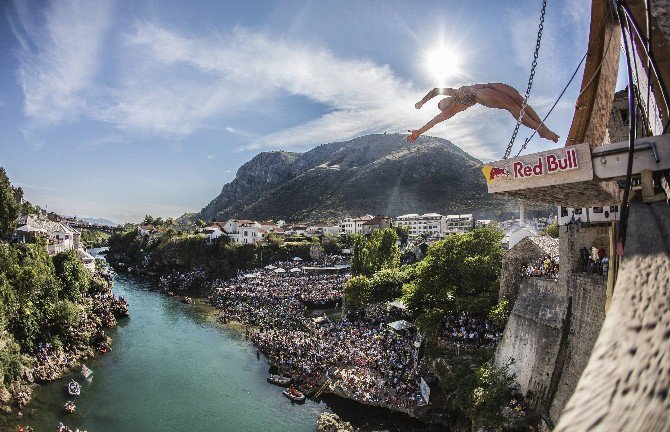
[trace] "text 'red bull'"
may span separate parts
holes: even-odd
[[[561,157],[554,154],[550,154],[538,157],[537,163],[525,164],[519,160],[513,163],[513,174],[514,178],[523,178],[535,176],[541,176],[545,174],[551,174],[578,168],[577,154],[575,149],[570,149],[565,151],[565,156]]]

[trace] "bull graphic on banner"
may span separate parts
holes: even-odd
[[[502,166],[498,167],[488,165],[482,166],[482,171],[486,179],[487,183],[491,183],[492,182],[499,177],[506,177],[510,175],[509,168],[507,164],[503,164]]]

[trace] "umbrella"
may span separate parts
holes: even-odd
[[[303,259],[299,257],[295,257],[294,256],[293,261],[303,261]]]
[[[265,269],[272,270],[276,269],[277,267],[274,266],[270,264],[271,265],[267,265],[265,268]]]
[[[282,268],[278,268],[273,271],[276,273],[285,273],[286,271],[286,270]]]
[[[388,324],[390,327],[397,331],[399,331],[407,329],[414,327],[413,324],[405,320],[399,320]]]
[[[303,271],[299,268],[293,268],[289,271],[293,273],[295,273]]]

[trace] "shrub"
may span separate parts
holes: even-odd
[[[351,278],[345,285],[343,292],[345,303],[348,307],[355,309],[363,308],[370,303],[371,293],[371,287],[370,280],[365,276],[359,275]]]

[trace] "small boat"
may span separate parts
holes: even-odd
[[[305,401],[305,395],[296,388],[292,386],[282,392],[282,394],[293,402],[302,403]]]
[[[87,365],[82,365],[82,369],[81,372],[85,379],[87,379],[92,375],[93,371],[86,366]]]
[[[73,378],[67,385],[67,391],[70,396],[79,396],[81,391],[81,387],[79,383],[77,383]]]
[[[191,297],[188,296],[184,296],[186,297],[183,297],[182,302],[186,304],[191,304],[193,301]]]
[[[63,407],[66,412],[71,414],[72,413],[76,410],[76,406],[73,401],[67,401],[64,405],[64,407]]]
[[[275,385],[287,387],[290,384],[291,378],[273,374],[271,374],[267,379],[268,382]]]

